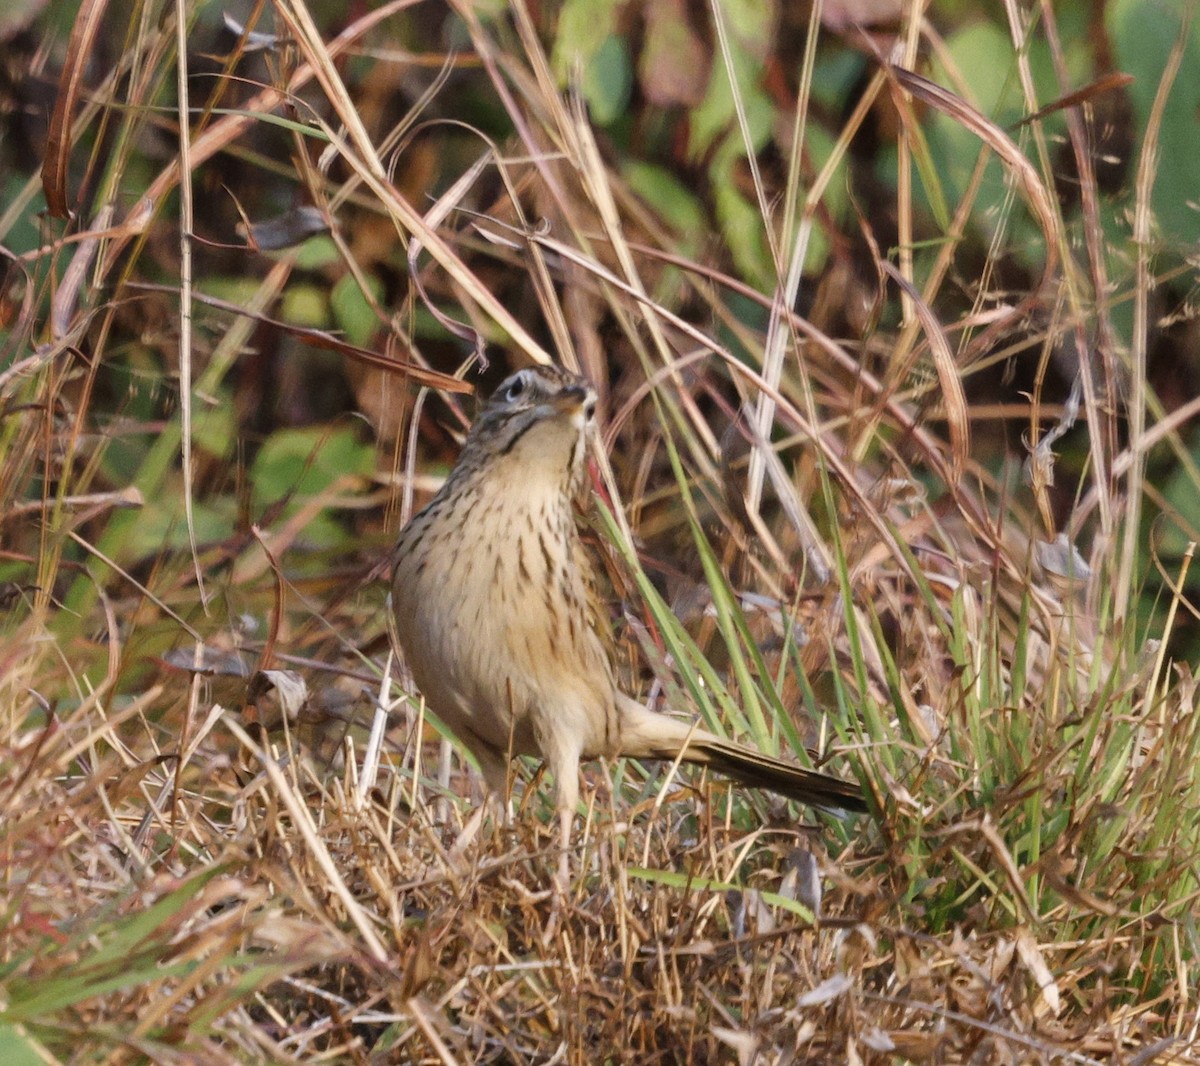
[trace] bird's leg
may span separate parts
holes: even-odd
[[[449,856],[452,866],[457,870],[465,870],[467,865],[465,859],[467,850],[477,836],[489,809],[493,812],[496,824],[507,825],[509,818],[509,802],[507,792],[507,762],[485,749],[474,751],[482,770],[486,786],[484,801],[477,807],[450,849]]]
[[[571,888],[571,871],[570,850],[573,824],[579,798],[579,766],[580,754],[579,743],[574,738],[552,732],[544,738],[547,763],[553,774],[555,806],[559,824],[559,855],[556,872],[553,878],[551,916],[543,935],[543,942],[549,944],[553,938],[566,907]]]
[[[579,772],[581,752],[581,743],[578,738],[553,731],[544,739],[547,763],[554,775],[554,798],[559,820],[559,834],[560,854],[558,870],[560,884],[564,892],[570,887],[570,851],[572,827],[579,800]]]
[[[542,935],[543,948],[549,948],[554,940],[567,908],[567,902],[571,887],[571,878],[569,852],[571,834],[574,817],[574,805],[568,808],[562,806],[561,791],[558,796],[559,801],[557,815],[559,823],[559,858],[556,871],[552,876],[550,914]]]
[[[558,813],[559,823],[559,841],[560,851],[556,882],[556,886],[564,897],[571,887],[569,853],[574,816],[574,807],[567,809],[560,809]]]

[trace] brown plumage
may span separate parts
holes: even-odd
[[[552,772],[565,845],[577,799],[580,759],[623,756],[682,761],[708,766],[740,782],[821,807],[865,812],[866,806],[858,787],[771,757],[645,707],[621,692],[590,606],[588,562],[577,531],[573,502],[582,488],[587,443],[596,397],[584,380],[557,368],[523,369],[503,382],[471,429],[458,462],[436,497],[402,530],[394,557],[392,595],[397,639],[428,706],[476,756],[491,790],[502,794],[509,758],[525,753],[543,757]]]

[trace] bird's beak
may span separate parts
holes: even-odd
[[[550,402],[554,409],[561,414],[568,415],[576,413],[587,401],[590,392],[584,385],[571,385],[561,390],[553,396]]]

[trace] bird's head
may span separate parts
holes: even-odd
[[[506,378],[488,400],[471,429],[460,462],[480,466],[503,462],[533,478],[544,472],[563,477],[571,485],[577,484],[582,472],[588,437],[594,422],[597,395],[584,379],[563,369],[549,366],[536,366],[523,369]]]

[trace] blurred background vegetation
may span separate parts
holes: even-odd
[[[1100,258],[1078,266],[1080,285],[1102,280],[1101,313],[1077,333],[1058,328],[1053,300],[1022,306],[1046,265],[1045,235],[1015,197],[1002,161],[953,116],[918,106],[899,168],[895,92],[870,87],[895,39],[900,3],[822,5],[826,32],[810,40],[811,5],[730,3],[719,30],[698,4],[581,2],[529,7],[527,31],[543,35],[550,69],[530,72],[578,94],[637,240],[769,294],[780,265],[762,214],[802,213],[808,225],[795,308],[828,335],[849,341],[868,369],[888,379],[891,339],[905,312],[895,287],[882,283],[875,257],[898,257],[921,284],[953,235],[954,253],[932,309],[944,324],[1017,306],[1024,312],[959,363],[972,414],[976,458],[996,473],[1026,455],[1027,397],[1059,404],[1078,377],[1079,345],[1098,355],[1120,403],[1135,331],[1135,165],[1183,9],[1169,3],[1067,3],[1056,6],[1050,35],[1037,8],[1023,9],[1020,68],[1007,10],[969,4],[934,4],[916,66],[1022,141],[1061,207],[1063,250]],[[396,352],[459,373],[472,346],[445,328],[439,308],[456,320],[454,286],[435,270],[419,290],[394,224],[330,152],[315,116],[337,122],[320,88],[309,81],[265,120],[253,108],[263,85],[286,84],[299,60],[294,48],[234,32],[254,12],[201,3],[189,12],[187,81],[196,141],[248,106],[245,124],[202,158],[191,173],[194,395],[192,520],[198,540],[236,558],[250,523],[278,522],[345,476],[353,505],[314,508],[292,563],[307,558],[316,577],[383,551],[395,524],[395,509],[369,506],[379,454],[396,446],[411,398],[402,381],[263,322],[254,325],[242,351],[219,351],[231,312],[201,302],[210,295],[242,308],[265,298],[264,279],[283,268],[261,313],[294,326],[333,331],[356,346]],[[41,178],[75,5],[31,2],[9,6],[5,21],[2,241],[9,256],[7,361],[74,331],[52,413],[69,423],[86,400],[87,425],[76,426],[60,460],[28,452],[9,468],[10,500],[53,497],[66,477],[74,494],[138,487],[144,496],[137,515],[100,513],[83,533],[124,568],[190,568],[178,456],[170,454],[179,401],[179,194],[172,181],[154,184],[175,152],[178,97],[165,25],[144,56],[129,55],[129,36],[170,15],[116,4],[83,6],[94,22],[73,103],[53,146],[72,225],[47,214]],[[337,67],[400,192],[422,212],[473,165],[489,143],[506,145],[515,127],[463,20],[452,6],[406,4],[338,56]],[[1200,235],[1200,157],[1192,149],[1200,79],[1193,31],[1158,121],[1148,201],[1153,283],[1144,335],[1147,379],[1158,411],[1183,409],[1197,394],[1194,252]],[[469,265],[543,344],[553,340],[526,275],[470,225],[471,211],[513,222],[505,179],[526,195],[524,226],[548,217],[529,165],[484,168],[455,206],[454,227]],[[1190,435],[1181,421],[1178,436],[1151,451],[1144,540],[1170,573],[1199,522]],[[82,302],[50,337],[37,333],[69,264],[86,265],[68,241],[108,210],[123,221],[149,189],[157,194],[141,233],[99,243],[103,256],[67,295]],[[1087,478],[1086,426],[1079,422],[1064,438],[1052,493],[1052,535],[1067,525]],[[738,331],[765,329],[771,310],[733,290],[721,293],[716,338],[749,360]],[[668,262],[653,272],[651,296],[686,317],[700,303]],[[520,32],[499,2],[472,7],[498,51],[521,47]],[[10,551],[35,558],[45,531],[27,522],[7,530]],[[1093,179],[1082,194],[1068,118],[1079,121]],[[340,4],[311,11],[327,40],[347,26]],[[614,378],[627,357],[598,324],[596,341]],[[62,595],[77,608],[89,599],[88,581],[64,572]],[[1076,108],[1052,109],[1034,126],[1016,123],[1089,84]],[[915,356],[902,385],[918,393],[930,360]],[[452,457],[449,438],[432,426],[418,445]],[[1174,630],[1182,654],[1195,651],[1191,613]],[[507,367],[503,353],[475,384],[485,390]],[[27,377],[11,377],[5,394],[11,406]],[[87,559],[79,545],[62,546],[73,563]],[[311,222],[339,230],[302,238]]]

